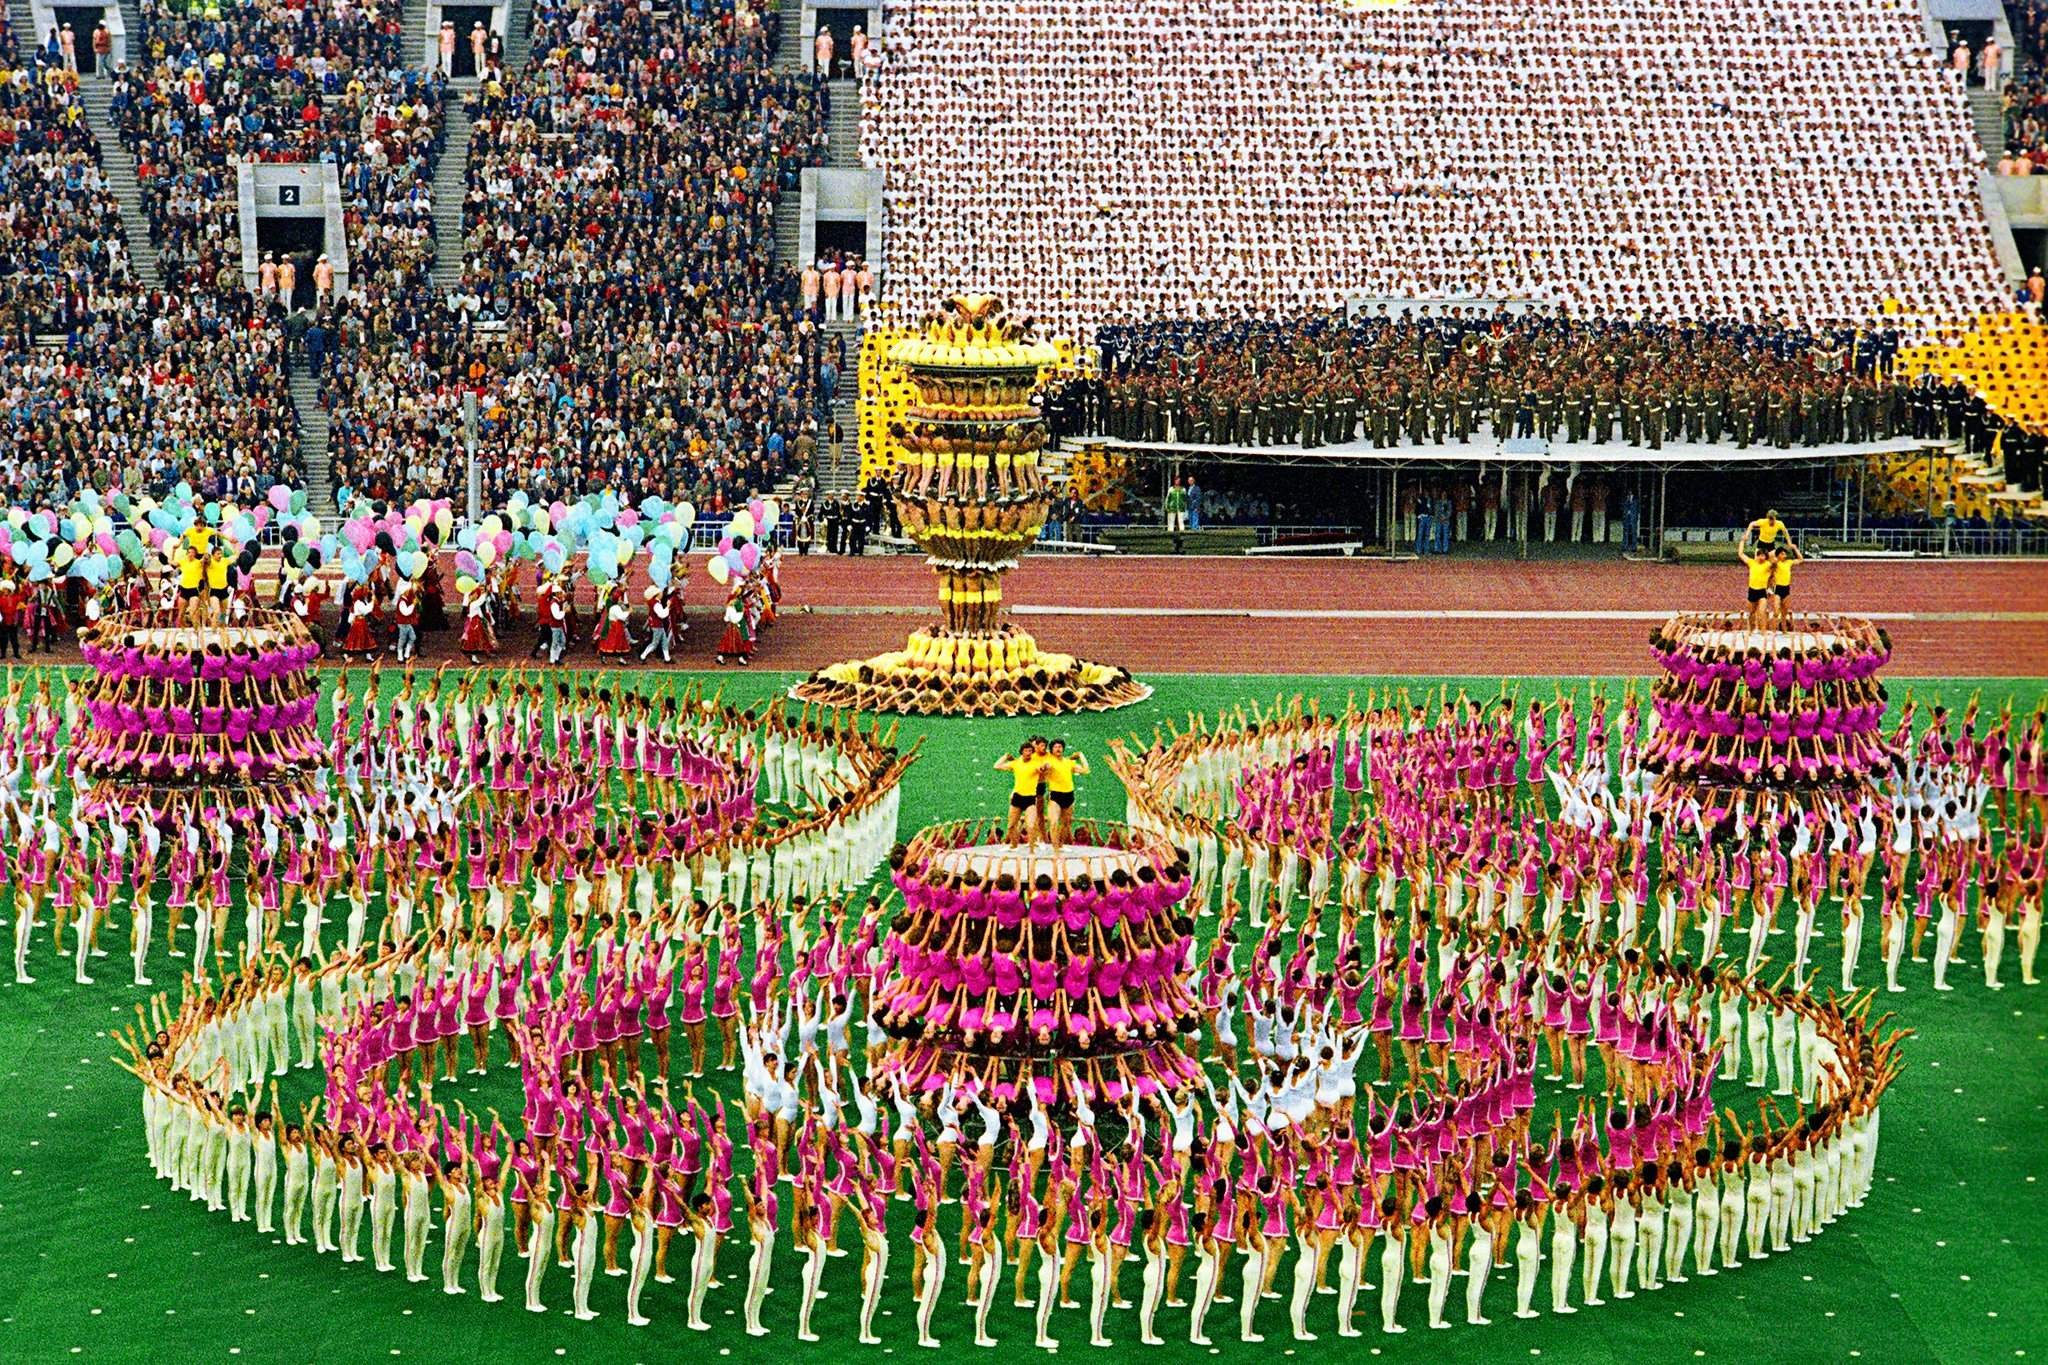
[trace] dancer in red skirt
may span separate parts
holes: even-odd
[[[371,592],[367,584],[352,585],[348,614],[348,625],[342,648],[344,654],[367,658],[377,653],[378,648],[372,626],[374,607]]]
[[[470,586],[464,598],[464,619],[461,647],[472,663],[496,651],[497,643],[488,610],[488,596],[481,584]]]
[[[731,587],[724,616],[726,625],[718,647],[717,661],[721,666],[730,660],[746,667],[755,645],[746,608],[746,584],[736,578]]]
[[[630,653],[632,645],[629,629],[631,609],[618,584],[605,584],[600,594],[597,650],[600,655],[618,657]]]

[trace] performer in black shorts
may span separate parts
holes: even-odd
[[[1032,842],[1037,842],[1043,821],[1038,811],[1044,780],[1045,740],[1035,736],[1025,740],[1018,754],[1001,758],[993,765],[997,770],[1008,771],[1014,780],[1005,842],[1018,845],[1029,815],[1032,826]]]

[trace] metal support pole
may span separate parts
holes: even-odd
[[[1524,514],[1517,518],[1519,558],[1526,561],[1529,553],[1529,519],[1525,509]],[[1518,471],[1517,483],[1519,484],[1522,478],[1533,478],[1533,466],[1531,471]],[[1522,491],[1518,486],[1518,494]]]
[[[1663,563],[1663,532],[1665,532],[1665,518],[1671,517],[1671,471],[1662,468],[1657,475],[1657,563]]]
[[[1396,553],[1397,536],[1399,531],[1398,500],[1399,465],[1395,463],[1390,465],[1389,497],[1387,507],[1388,516],[1387,537],[1388,552],[1390,556]]]
[[[480,520],[482,499],[481,472],[477,459],[477,409],[476,396],[473,390],[465,392],[463,402],[463,425],[466,461],[465,468],[466,516],[469,522],[474,523]]]

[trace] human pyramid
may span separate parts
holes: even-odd
[[[1644,752],[1657,724],[1628,692],[1621,707],[1533,704],[1521,726],[1507,701],[1374,704],[1331,717],[1294,702],[1114,747],[1132,827],[1081,823],[1074,844],[1006,846],[975,822],[932,830],[890,856],[894,894],[845,894],[857,879],[791,883],[741,857],[679,890],[657,859],[572,860],[568,894],[477,892],[483,911],[382,933],[373,951],[265,958],[152,1007],[130,1047],[157,1171],[202,1202],[271,1228],[281,1196],[285,1238],[358,1257],[367,1220],[371,1259],[423,1279],[438,1220],[443,1288],[494,1297],[507,1247],[523,1257],[527,1307],[541,1310],[549,1270],[567,1268],[574,1312],[590,1316],[599,1268],[625,1277],[627,1321],[644,1322],[679,1232],[692,1240],[674,1310],[697,1328],[713,1293],[733,1293],[749,1334],[790,1326],[807,1341],[844,1237],[861,1243],[850,1332],[869,1344],[905,1239],[895,1202],[909,1201],[909,1280],[919,1343],[937,1346],[949,1264],[964,1264],[975,1341],[996,1342],[1003,1283],[1037,1346],[1057,1348],[1056,1315],[1084,1308],[1090,1342],[1112,1342],[1116,1310],[1134,1307],[1138,1341],[1160,1342],[1163,1310],[1198,1344],[1227,1304],[1252,1342],[1269,1294],[1283,1302],[1294,1338],[1356,1333],[1357,1296],[1373,1293],[1385,1332],[1419,1321],[1446,1327],[1458,1276],[1468,1323],[1484,1323],[1498,1268],[1519,1315],[1535,1316],[1546,1264],[1550,1311],[1567,1313],[1786,1250],[1861,1201],[1873,1178],[1881,1101],[1903,1036],[1855,985],[1866,875],[1856,832],[1794,813],[1713,843],[1655,810]],[[1956,745],[1949,719],[1893,739],[1880,793],[1909,803],[1910,850],[1939,870],[1922,897],[1951,926],[1976,892],[1987,981],[1997,986],[2007,922],[2020,924],[2022,980],[2033,983],[2048,794],[2031,790],[2044,754],[2039,713],[2010,752],[2027,789],[2004,820],[1969,832],[1941,796]],[[462,1062],[487,1069],[500,1032],[521,1075],[517,1121],[435,1100]],[[1845,898],[1842,991],[1812,988],[1818,885]],[[709,1101],[671,1079],[671,1022],[684,1026],[692,1083],[704,1075],[712,1020],[737,1088]],[[325,1089],[295,1109],[262,1088],[292,1062],[325,1069]],[[1767,981],[1769,938],[1791,887],[1795,959]],[[764,1314],[781,1244],[798,1252],[787,1315]],[[718,1256],[745,1221],[745,1279],[719,1291]],[[893,810],[859,846],[867,859],[893,838]],[[1960,938],[1944,931],[1934,971],[1940,987]],[[1910,913],[1887,879],[1886,925]],[[1186,1065],[1123,1066],[1164,1049]],[[1723,948],[1723,919],[1750,940]]]

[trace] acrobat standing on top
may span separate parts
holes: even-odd
[[[1031,826],[1032,843],[1039,840],[1037,807],[1045,776],[1046,746],[1041,738],[1035,736],[1026,740],[1016,755],[1006,755],[993,765],[996,770],[1010,772],[1013,783],[1005,842],[1017,846],[1028,822]]]

